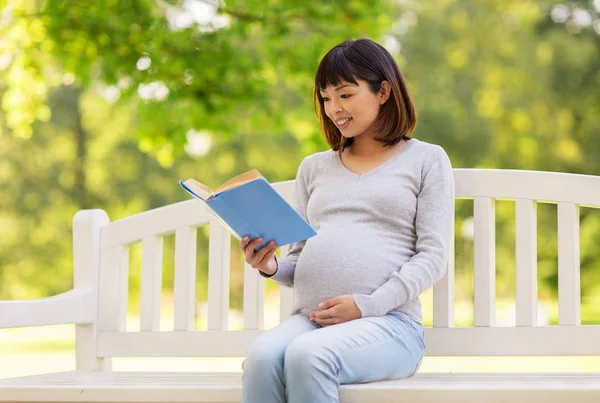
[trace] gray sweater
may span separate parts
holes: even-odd
[[[352,295],[363,317],[384,315],[391,311],[400,311],[422,323],[422,316],[419,295],[443,277],[445,273],[454,215],[454,180],[450,161],[443,148],[412,138],[404,149],[376,168],[362,175],[354,174],[343,165],[337,152],[331,150],[314,154],[304,159],[299,167],[296,179],[295,208],[319,233],[308,240],[291,245],[287,257],[278,259],[279,269],[271,278],[281,285],[294,287],[294,304],[292,314],[301,313],[308,315],[322,301],[341,295]]]

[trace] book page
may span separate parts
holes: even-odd
[[[249,171],[239,175],[229,180],[217,188],[215,192],[216,194],[221,193],[229,189],[231,189],[254,180],[261,178],[262,176],[258,170],[254,169],[254,170]]]
[[[205,185],[191,178],[183,182],[188,187],[199,196],[205,200],[207,200],[214,196],[214,193]]]

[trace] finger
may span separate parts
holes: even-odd
[[[271,242],[262,247],[256,254],[254,258],[254,261],[256,265],[260,265],[266,256],[271,252],[275,250],[274,242],[272,240]]]
[[[317,306],[322,309],[328,309],[334,306],[339,304],[340,302],[338,297],[334,297],[336,298],[329,299],[325,301],[324,301]]]
[[[262,238],[256,238],[247,244],[244,250],[246,261],[247,262],[252,264],[255,260],[256,259],[256,255],[255,248],[262,243]]]
[[[337,317],[332,317],[334,318],[321,319],[317,319],[313,321],[320,326],[324,327],[334,325],[341,323],[339,318]]]
[[[248,244],[250,240],[249,237],[246,236],[240,239],[239,245],[242,250],[246,249],[245,248]]]
[[[257,256],[261,258],[261,260],[268,254],[274,250],[275,250],[275,242],[273,241],[271,241],[266,244],[257,252]]]
[[[257,258],[259,257],[262,252],[262,256],[260,259],[259,264],[266,264],[273,256],[277,248],[276,244],[272,241],[271,242],[261,249],[257,254]]]
[[[327,319],[331,318],[335,316],[335,312],[332,311],[332,309],[328,309],[330,310],[316,311],[311,312],[311,316],[317,319]]]
[[[246,250],[250,250],[254,253],[256,253],[255,249],[263,242],[263,238],[261,237],[259,237],[254,239],[247,245],[248,249]]]

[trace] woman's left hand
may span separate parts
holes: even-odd
[[[311,321],[321,326],[327,326],[342,323],[361,318],[362,314],[355,302],[353,296],[349,295],[342,295],[322,302],[319,306],[322,310],[320,311],[312,311],[310,315]]]

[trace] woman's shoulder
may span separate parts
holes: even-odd
[[[306,184],[312,183],[318,174],[328,171],[335,161],[336,153],[330,149],[325,151],[317,152],[309,155],[303,158],[298,168],[296,178]]]
[[[416,138],[412,138],[410,141],[415,143],[413,148],[420,150],[422,153],[427,154],[434,155],[438,156],[447,154],[442,146],[434,143],[429,142]]]
[[[303,161],[307,161],[307,163],[319,163],[326,162],[330,161],[333,157],[335,157],[337,153],[331,149],[328,149],[328,150],[316,152],[305,157]]]
[[[419,159],[424,166],[429,166],[434,165],[440,163],[450,163],[449,157],[447,153],[444,148],[440,145],[424,141],[416,138],[413,138],[409,141],[414,144],[410,147],[414,150],[415,154],[418,154]]]
[[[317,170],[321,170],[327,166],[332,164],[337,156],[336,152],[330,149],[325,151],[316,152],[305,157],[302,161],[299,168],[308,171]]]

